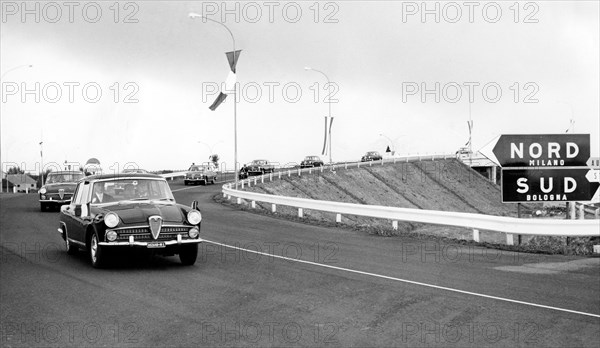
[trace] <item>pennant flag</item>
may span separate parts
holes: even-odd
[[[392,152],[391,151],[390,147],[388,145],[385,152],[388,153]]]
[[[331,117],[325,116],[325,126],[324,143],[322,152],[322,156],[326,154],[328,150],[328,146],[329,140],[331,136],[331,129],[333,121],[333,117]]]
[[[235,75],[236,72],[236,67],[239,57],[241,50],[237,50],[234,52],[226,52],[226,54],[231,70]]]
[[[213,103],[209,108],[211,111],[215,111],[217,107],[225,101],[227,95],[231,94],[235,94],[236,76],[236,67],[239,56],[242,50],[238,50],[230,52],[226,52],[226,56],[230,67],[230,71],[226,79],[225,86],[223,86],[221,92]]]
[[[467,121],[468,126],[469,130],[469,139],[467,143],[466,142],[465,146],[469,146],[471,143],[471,137],[473,125],[473,121],[471,120],[469,121]]]

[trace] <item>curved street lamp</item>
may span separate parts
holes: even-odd
[[[236,190],[238,187],[238,174],[237,143],[237,94],[238,84],[236,80],[234,87],[233,95],[234,103],[234,166],[235,186]],[[188,16],[192,19],[202,18],[202,19],[211,21],[215,23],[219,24],[225,28],[231,36],[233,44],[233,66],[235,66],[236,55],[236,51],[235,38],[232,32],[225,24],[199,14],[191,12]]]
[[[306,67],[303,69],[307,70],[311,70],[319,73],[323,75],[326,79],[327,80],[329,93],[328,98],[328,112],[329,120],[332,120],[331,113],[331,83],[329,77],[322,71],[310,67]],[[329,149],[329,163],[332,164],[332,150],[331,145],[332,147],[331,136],[331,126],[329,129],[329,141],[328,145]]]
[[[25,65],[20,65],[10,68],[0,75],[0,83],[4,82],[4,78],[8,73],[18,69],[26,67],[31,68],[34,66],[30,64],[23,64]],[[0,155],[0,167],[1,165],[0,171],[4,169],[3,163],[1,157],[1,153]],[[1,182],[0,183],[0,192],[3,192],[3,186]],[[7,181],[7,193],[8,191],[8,179]],[[1,124],[1,120],[0,118],[0,122]],[[4,127],[1,128],[4,129]]]

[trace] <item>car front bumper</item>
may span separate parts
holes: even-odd
[[[62,205],[66,204],[70,204],[71,200],[70,198],[68,199],[61,199],[57,200],[53,199],[40,199],[39,202],[42,203],[60,204]]]
[[[99,242],[98,244],[102,246],[112,246],[119,247],[117,246],[126,247],[126,246],[133,247],[143,247],[147,248],[154,243],[164,243],[165,246],[169,246],[189,244],[198,244],[202,242],[202,239],[183,239],[179,240],[159,241],[146,242],[136,241],[107,242]]]

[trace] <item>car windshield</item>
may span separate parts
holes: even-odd
[[[189,171],[203,171],[207,170],[207,168],[203,166],[193,166],[191,167],[190,167]]]
[[[316,156],[308,156],[307,155],[306,160],[317,161],[320,159]]]
[[[266,160],[254,160],[252,163],[252,164],[257,165],[264,165],[268,163]]]
[[[152,179],[125,178],[113,180],[95,182],[93,186],[92,203],[98,203],[98,204],[118,201],[137,200],[154,200],[175,201],[172,193],[166,181],[161,179]]]
[[[79,172],[76,172],[72,173],[49,173],[46,180],[46,184],[76,182],[84,176],[83,173]]]
[[[379,155],[378,152],[368,152],[367,155],[370,156],[375,156]]]

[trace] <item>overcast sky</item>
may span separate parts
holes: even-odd
[[[575,133],[591,133],[592,156],[599,155],[599,1],[583,1],[491,2],[428,2],[424,9],[419,2],[366,1],[306,2],[227,2],[227,10],[219,2],[140,1],[136,2],[76,2],[72,5],[39,3],[2,1],[0,70],[3,75],[1,128],[2,162],[24,163],[29,170],[40,160],[39,142],[43,140],[44,162],[81,162],[96,156],[105,168],[132,162],[150,170],[187,168],[191,162],[205,162],[212,149],[224,162],[233,163],[234,146],[233,105],[231,97],[215,111],[208,110],[217,94],[215,86],[225,81],[229,69],[224,52],[232,49],[232,40],[225,28],[215,22],[189,19],[191,11],[226,24],[234,34],[237,48],[243,50],[236,70],[241,92],[237,113],[239,163],[261,158],[281,163],[300,162],[305,155],[321,154],[324,118],[328,113],[326,79],[319,72],[303,70],[306,65],[325,72],[334,84],[333,161],[356,160],[369,149],[383,152],[388,144],[401,154],[453,153],[468,141],[469,84],[472,88],[473,149],[478,150],[498,134],[564,134],[573,118]],[[10,69],[29,63],[33,68]],[[458,86],[463,84],[462,95],[457,97]],[[436,101],[436,83],[440,100]]]

